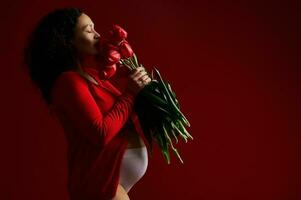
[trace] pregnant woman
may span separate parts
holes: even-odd
[[[144,68],[140,67],[124,75],[122,83],[119,87],[108,79],[104,79],[99,75],[105,69],[88,66],[89,61],[98,54],[97,43],[101,36],[95,30],[94,24],[90,17],[77,8],[66,8],[53,11],[42,18],[30,36],[25,52],[25,59],[30,77],[41,93],[50,110],[54,112],[63,127],[68,144],[67,158],[68,162],[68,190],[71,200],[129,200],[128,192],[145,173],[148,165],[148,157],[145,139],[137,116],[133,109],[136,97],[140,90],[151,81]]]

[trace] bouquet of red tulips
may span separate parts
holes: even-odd
[[[173,144],[174,140],[178,144],[178,136],[182,137],[187,144],[188,139],[194,139],[188,132],[185,127],[186,126],[190,127],[189,122],[180,110],[180,106],[175,93],[172,89],[170,84],[162,78],[159,71],[155,68],[152,70],[151,77],[152,81],[141,90],[137,96],[134,108],[139,118],[145,137],[151,148],[151,152],[153,152],[153,140],[158,144],[167,163],[170,164],[169,145],[182,164],[183,161],[178,151]],[[137,57],[126,39],[127,37],[127,32],[118,25],[114,25],[112,29],[109,33],[109,37],[105,39],[101,39],[99,43],[99,48],[100,52],[97,58],[98,62],[105,67],[101,74],[104,78],[108,79],[114,75],[119,65],[125,65],[130,71],[142,65],[138,61]]]

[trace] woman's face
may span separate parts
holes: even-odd
[[[94,28],[94,24],[89,16],[83,13],[82,13],[78,20],[75,30],[74,38],[73,40],[73,44],[76,50],[76,51],[80,57],[84,57],[94,55],[98,52],[96,47],[96,43],[98,42],[100,35],[96,32]]]

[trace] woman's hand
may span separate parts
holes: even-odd
[[[133,94],[135,97],[140,91],[140,90],[144,88],[144,86],[151,82],[151,79],[145,70],[145,68],[143,67],[139,67],[135,69],[134,69],[128,77],[128,85],[126,91],[127,92]]]

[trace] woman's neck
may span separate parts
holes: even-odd
[[[99,85],[97,81],[87,73],[83,70],[83,65],[80,63],[78,63],[77,68],[77,72],[85,78],[90,81],[97,85]]]
[[[86,67],[90,67],[95,65],[94,56],[90,55],[80,55],[82,56],[78,56],[77,63],[77,69],[83,71],[83,68]]]

